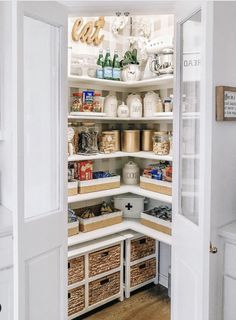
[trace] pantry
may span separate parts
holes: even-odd
[[[210,291],[219,287],[223,296],[216,260],[219,264],[216,245],[220,247],[216,229],[222,222],[217,220],[224,208],[225,201],[217,202],[224,190],[219,171],[229,179],[228,171],[217,162],[220,152],[216,140],[222,141],[221,147],[228,154],[222,139],[232,139],[222,127],[215,124],[213,90],[215,83],[212,78],[214,65],[216,71],[221,57],[212,57],[213,47],[222,45],[213,29],[223,25],[220,13],[222,8],[220,4],[169,2],[104,2],[13,2],[7,9],[11,19],[1,20],[6,30],[11,30],[12,42],[7,41],[0,31],[1,40],[9,45],[3,69],[12,81],[12,97],[7,101],[9,86],[4,89],[4,117],[0,117],[1,149],[0,161],[5,169],[2,173],[2,181],[12,180],[12,194],[6,184],[1,183],[1,205],[5,207],[4,217],[13,212],[13,233],[7,231],[5,244],[14,249],[13,253],[5,249],[4,254],[8,259],[7,264],[0,265],[0,288],[6,288],[8,295],[0,295],[0,319],[13,319],[5,306],[14,303],[14,311],[20,320],[57,319],[76,319],[106,307],[108,303],[119,301],[121,305],[131,300],[138,290],[145,290],[147,284],[162,285],[172,298],[168,306],[171,320],[206,320],[211,313],[211,319],[221,320],[224,298],[216,296],[210,297]],[[8,153],[13,160],[11,168],[3,155]],[[226,75],[223,81],[217,73],[217,86],[228,79]],[[14,300],[10,290],[14,272]],[[227,191],[226,198],[232,202],[232,192]],[[229,222],[229,215],[224,214],[224,223]],[[11,66],[11,76],[4,68]],[[216,300],[219,304],[219,310],[215,311]],[[13,146],[9,153],[9,143]],[[209,256],[209,248],[214,257]]]

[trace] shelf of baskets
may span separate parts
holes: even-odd
[[[124,296],[123,291],[123,242],[124,238],[120,235],[114,235],[101,239],[99,242],[94,240],[71,248],[68,253],[68,319],[71,320],[102,305],[107,303],[115,299],[122,301]]]

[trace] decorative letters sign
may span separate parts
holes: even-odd
[[[236,87],[231,87],[219,86],[217,87],[216,88],[216,120],[221,121],[232,121],[232,120],[236,121]]]
[[[104,17],[99,17],[95,22],[91,21],[87,22],[84,26],[82,26],[83,22],[83,18],[78,18],[74,23],[72,30],[72,37],[73,41],[80,41],[83,43],[87,43],[88,45],[92,45],[99,46],[104,39],[104,35],[99,35],[100,30],[104,27],[105,23],[105,21]]]

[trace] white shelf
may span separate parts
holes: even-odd
[[[114,90],[120,91],[127,92],[131,91],[131,89],[135,89],[135,91],[144,91],[149,90],[152,88],[156,90],[169,88],[173,88],[173,75],[162,76],[143,80],[139,81],[127,82],[110,80],[100,79],[82,76],[68,76],[69,87],[83,87],[89,89]]]
[[[113,235],[120,232],[128,230],[131,230],[150,237],[165,243],[169,245],[171,245],[172,239],[170,235],[155,230],[145,226],[140,223],[139,219],[124,219],[121,223],[117,224],[107,227],[88,232],[83,233],[79,233],[79,234],[68,238],[68,245],[69,247],[73,246],[93,240],[101,238],[109,235]]]
[[[86,115],[76,116],[68,115],[68,120],[71,121],[83,121],[87,120],[91,121],[92,120],[98,122],[124,122],[122,121],[129,122],[143,122],[150,121],[154,122],[165,121],[172,122],[173,120],[173,115],[165,115],[164,113],[162,114],[164,115],[155,117],[156,116],[151,117],[131,118],[125,118],[113,117],[109,117],[103,116],[105,117],[97,116],[90,116]]]
[[[167,203],[172,203],[172,197],[167,195],[165,195],[140,188],[137,184],[137,186],[129,185],[122,185],[118,188],[88,193],[84,194],[80,194],[73,196],[68,197],[68,203],[70,204],[83,201],[86,201],[99,198],[103,198],[116,195],[127,193],[131,193],[143,196],[149,198],[153,199]]]
[[[157,155],[152,152],[147,152],[143,151],[137,152],[130,153],[132,152],[126,152],[118,151],[120,152],[116,152],[108,154],[98,153],[100,154],[86,155],[76,155],[70,156],[68,157],[68,161],[76,161],[91,160],[108,159],[126,157],[133,157],[138,158],[155,160],[168,161],[172,161],[172,156],[169,155],[165,156],[161,156]]]

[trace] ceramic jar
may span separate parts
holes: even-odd
[[[130,93],[132,94],[129,94],[127,98],[126,103],[130,110],[130,105],[133,100],[133,99],[137,98],[142,102],[141,96],[138,94]]]
[[[138,165],[132,161],[128,161],[130,162],[126,163],[123,169],[123,182],[127,185],[136,185],[139,183],[140,177],[140,171]]]
[[[130,118],[141,118],[142,116],[142,103],[140,99],[136,97],[134,98],[130,101]]]
[[[117,117],[117,111],[118,101],[116,95],[112,92],[110,92],[108,96],[105,99],[104,108],[104,112],[105,112],[107,117]]]
[[[137,81],[141,80],[140,79],[141,73],[139,65],[134,64],[130,64],[128,65],[123,67],[121,74],[122,80],[126,82]]]
[[[151,91],[145,94],[144,101],[144,117],[153,117],[157,111],[157,105],[159,97],[155,92]]]
[[[117,113],[118,117],[123,118],[128,118],[129,116],[129,107],[122,102],[122,104],[118,106]]]

